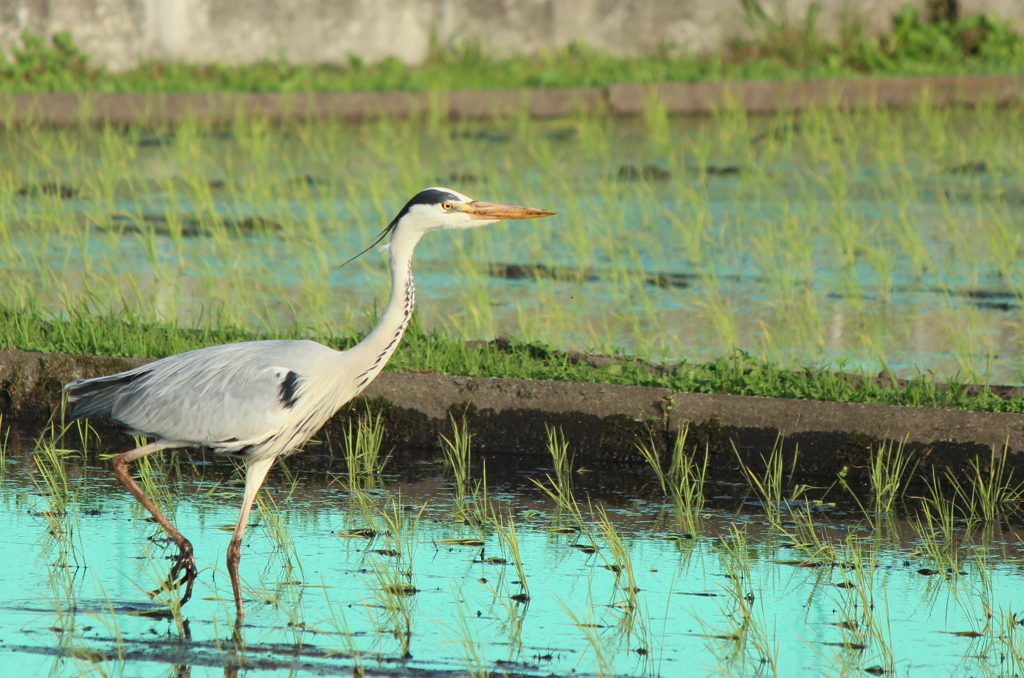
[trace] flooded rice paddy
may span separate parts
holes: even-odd
[[[324,458],[322,446],[307,452],[318,471],[274,469],[247,535],[240,568],[248,611],[240,642],[232,639],[233,605],[223,560],[242,487],[232,466],[187,453],[167,454],[139,472],[195,548],[200,572],[194,597],[178,614],[168,593],[149,596],[166,574],[173,550],[160,530],[113,479],[108,464],[87,460],[77,453],[11,442],[0,471],[0,526],[5,552],[0,588],[0,662],[6,675],[96,676],[270,676],[391,675],[428,676],[609,676],[796,675],[1010,676],[1024,673],[1024,578],[1019,501],[997,507],[994,520],[981,520],[960,501],[929,504],[928,488],[898,489],[891,515],[877,514],[870,493],[855,498],[837,485],[808,488],[786,478],[772,491],[771,472],[755,476],[769,488],[766,494],[752,479],[702,484],[703,506],[665,499],[656,477],[641,466],[612,472],[565,466],[541,455],[506,464],[475,462],[463,482],[438,460],[402,454],[382,475],[348,476],[343,460]],[[558,468],[573,470],[560,487]]]
[[[642,121],[592,116],[545,122],[521,118],[486,123],[452,122],[431,115],[419,122],[269,124],[243,117],[224,129],[186,123],[174,129],[6,130],[0,140],[0,302],[49,310],[127,308],[144,318],[172,319],[188,325],[365,329],[388,293],[383,256],[372,253],[340,270],[339,264],[363,248],[413,194],[425,186],[446,185],[481,199],[522,203],[558,210],[559,216],[536,223],[500,224],[466,233],[431,233],[418,248],[416,267],[422,325],[473,339],[509,334],[567,349],[643,353],[655,359],[708,359],[738,348],[788,364],[836,364],[873,373],[886,365],[900,376],[924,374],[1022,384],[1024,137],[1019,108],[841,112],[821,110],[795,116],[755,117],[730,109],[708,118],[670,119],[654,105]]]

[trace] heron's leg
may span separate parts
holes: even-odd
[[[176,584],[185,583],[186,590],[180,601],[181,606],[189,601],[197,574],[191,543],[177,530],[149,497],[145,495],[141,488],[132,476],[129,467],[131,462],[169,447],[168,445],[154,442],[116,456],[112,459],[116,477],[149,512],[177,546],[179,550],[179,554],[172,568],[165,586],[169,588]],[[179,574],[183,575],[181,581],[175,582]]]
[[[244,605],[242,600],[238,570],[242,540],[247,524],[253,501],[276,457],[272,456],[255,460],[247,463],[247,469],[243,500],[238,519],[227,553],[227,566],[231,581],[236,607],[236,630],[241,627],[244,617]]]

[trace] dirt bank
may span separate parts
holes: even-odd
[[[276,121],[318,119],[365,120],[382,117],[415,118],[439,109],[453,119],[490,119],[515,116],[526,110],[533,118],[544,119],[601,111],[618,116],[641,116],[649,105],[662,106],[670,114],[708,114],[730,107],[745,108],[748,112],[765,114],[835,106],[844,110],[874,107],[905,108],[925,102],[935,105],[1004,105],[1020,102],[1024,93],[1024,75],[989,75],[985,76],[888,77],[827,81],[804,81],[668,82],[655,85],[618,84],[605,87],[452,91],[445,95],[423,92],[209,93],[41,93],[0,95],[0,126],[38,125],[65,127],[92,125],[175,124],[186,120],[214,124],[232,124],[240,113]]]
[[[711,450],[711,468],[729,472],[739,468],[734,448],[755,467],[781,436],[789,460],[797,449],[796,471],[808,475],[827,478],[846,466],[854,479],[865,477],[871,450],[888,440],[902,440],[920,458],[920,473],[935,467],[962,473],[971,459],[1007,449],[1011,466],[1024,466],[1024,415],[832,402],[672,392],[668,389],[600,384],[397,373],[383,373],[361,398],[345,407],[323,430],[338,441],[350,420],[368,405],[384,414],[388,445],[401,452],[436,448],[439,433],[450,433],[449,416],[467,416],[477,452],[498,459],[512,455],[546,455],[547,426],[562,427],[579,464],[602,469],[642,465],[635,445],[653,441],[664,454],[682,426],[689,426],[688,445]],[[138,359],[62,355],[0,350],[0,411],[5,426],[14,425],[28,435],[37,435],[53,415],[59,422],[61,407],[60,387],[69,380],[113,373],[146,362]],[[94,421],[106,447],[127,448],[132,442],[108,422]]]

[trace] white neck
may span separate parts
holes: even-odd
[[[411,267],[413,252],[423,232],[415,231],[403,232],[397,228],[388,249],[388,260],[391,279],[391,291],[388,303],[373,330],[360,342],[347,353],[352,354],[354,363],[367,366],[356,373],[355,381],[357,392],[361,392],[382,370],[396,349],[411,319],[415,304],[415,290]]]

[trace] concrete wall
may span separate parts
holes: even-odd
[[[698,53],[720,47],[728,38],[749,33],[739,0],[0,0],[0,49],[8,49],[25,28],[42,35],[69,30],[80,47],[113,70],[125,69],[144,59],[239,63],[282,56],[294,64],[344,61],[351,52],[368,61],[393,56],[414,64],[426,57],[432,30],[443,40],[457,43],[476,38],[497,55],[562,47],[580,39],[601,50],[638,55],[667,42]],[[926,8],[930,0],[817,0],[821,10],[817,25],[822,36],[836,36],[845,16],[854,16],[864,21],[869,31],[876,34],[889,28],[892,16],[904,3]],[[1010,20],[1024,31],[1024,0],[959,0],[960,13],[991,12]],[[772,13],[798,25],[813,0],[761,0]]]

